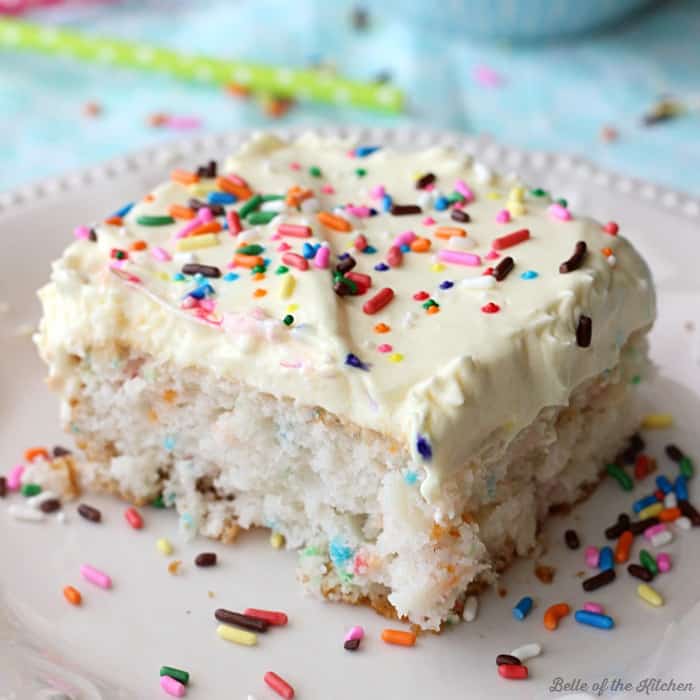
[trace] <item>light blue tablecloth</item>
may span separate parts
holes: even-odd
[[[285,123],[425,124],[491,134],[504,143],[531,148],[583,153],[603,166],[700,194],[700,1],[668,2],[610,32],[560,44],[517,46],[472,43],[459,31],[446,36],[406,25],[397,19],[375,13],[367,2],[371,22],[366,32],[353,29],[349,20],[352,3],[297,0],[200,0],[191,3],[174,0],[132,0],[78,10],[54,10],[33,18],[187,50],[296,66],[320,60],[355,78],[369,79],[386,70],[410,97],[408,113],[396,118],[331,106],[301,105],[285,116]],[[84,65],[71,60],[0,52],[0,190],[106,158],[163,139],[174,139],[184,134],[148,126],[148,116],[155,112],[199,116],[208,131],[274,123],[251,101],[239,101],[214,88],[180,83],[164,77]],[[649,128],[640,126],[640,118],[662,92],[673,94],[696,109],[683,117]],[[501,76],[501,84],[489,86],[474,77],[481,65]],[[81,115],[83,105],[91,99],[103,105],[103,115],[91,120]],[[615,143],[603,143],[599,133],[604,124],[614,126],[621,135]]]

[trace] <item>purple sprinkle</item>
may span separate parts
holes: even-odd
[[[355,368],[364,370],[365,371],[369,371],[369,365],[365,363],[358,357],[352,353],[348,353],[345,360],[345,364]]]
[[[447,280],[444,281],[439,284],[440,288],[441,289],[449,289],[454,286],[454,282]]]
[[[343,260],[347,258],[350,254],[346,252],[344,253],[338,254],[337,257],[339,260]]]
[[[377,271],[385,271],[389,269],[389,267],[386,263],[382,262],[380,262],[374,266],[374,270]]]
[[[370,217],[377,216],[379,212],[374,208],[370,208]]]
[[[417,451],[425,461],[430,461],[432,457],[432,448],[430,444],[427,439],[423,436],[419,435],[416,442],[416,447]]]

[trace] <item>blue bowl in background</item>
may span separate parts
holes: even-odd
[[[471,38],[522,41],[531,41],[539,39],[555,39],[561,36],[581,34],[606,26],[610,26],[629,14],[649,6],[658,0],[440,0],[434,3],[424,3],[417,0],[384,0],[376,5],[376,11],[390,15],[393,20],[404,19],[418,26],[460,33]]]

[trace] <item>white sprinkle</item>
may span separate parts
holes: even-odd
[[[533,642],[521,646],[510,652],[510,655],[516,657],[522,662],[524,662],[532,658],[539,656],[542,652],[541,644]]]
[[[686,516],[682,516],[676,519],[674,524],[681,530],[687,530],[691,529],[691,521]]]
[[[474,621],[477,615],[478,611],[478,598],[470,594],[466,599],[462,615],[462,619],[466,622],[470,622]]]
[[[33,508],[39,508],[41,504],[48,500],[52,499],[56,497],[54,493],[48,490],[41,492],[38,494],[27,499],[26,502],[27,505]]]
[[[174,261],[182,264],[199,262],[197,256],[192,252],[176,252],[173,256]]]
[[[666,530],[656,534],[652,537],[650,541],[653,546],[658,548],[667,544],[671,542],[672,538],[672,534],[670,530]]]
[[[665,495],[664,500],[664,508],[673,508],[677,507],[677,497],[674,492],[670,492]]]
[[[447,247],[452,250],[468,250],[472,249],[477,246],[477,242],[470,236],[466,237],[458,236],[451,236],[447,243]]]
[[[418,195],[416,199],[418,205],[424,210],[432,208],[436,198],[434,191],[421,191]]]
[[[494,287],[496,283],[495,277],[491,275],[479,275],[481,276],[465,278],[459,283],[462,287],[470,289],[486,289]]]
[[[611,255],[606,258],[607,262],[610,267],[615,267],[617,261],[616,256],[612,255]]]
[[[474,175],[477,182],[487,185],[492,183],[494,175],[491,169],[482,163],[476,162],[474,165]]]
[[[38,522],[44,520],[44,515],[41,511],[23,506],[11,505],[8,509],[9,515],[16,520],[25,521],[31,521]]]
[[[260,211],[275,212],[280,212],[284,211],[286,207],[285,200],[273,200],[265,202],[260,206]]]
[[[256,229],[244,229],[236,236],[237,242],[248,242],[255,241],[259,240],[260,236],[260,232]]]
[[[67,519],[66,515],[64,511],[60,511],[57,515],[56,518],[57,522],[62,525],[66,523]]]
[[[316,213],[319,209],[319,201],[315,198],[309,198],[302,201],[300,207],[302,212],[307,213]]]

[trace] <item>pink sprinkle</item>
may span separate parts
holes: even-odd
[[[277,231],[278,234],[298,238],[309,238],[312,234],[312,229],[308,226],[285,223],[278,226]]]
[[[500,254],[497,252],[493,250],[491,250],[486,254],[485,258],[488,260],[494,260],[499,258]]]
[[[207,223],[214,218],[211,210],[207,207],[203,207],[199,209],[195,218],[188,222],[180,231],[176,232],[174,238],[179,239],[186,237],[190,232],[199,227],[202,223]]]
[[[363,639],[364,635],[364,629],[360,626],[353,626],[348,632],[345,636],[344,641],[359,640]]]
[[[429,183],[423,187],[424,191],[429,192],[433,191],[437,188],[436,187],[435,183]]]
[[[363,206],[355,206],[349,205],[345,207],[345,211],[355,217],[360,218],[367,218],[371,216],[371,211],[369,207]]]
[[[394,240],[393,244],[398,246],[405,245],[410,245],[410,243],[418,237],[413,231],[405,231],[397,236]]]
[[[355,158],[356,157],[355,150],[353,149],[351,149],[346,152],[346,156],[351,158]]]
[[[660,553],[657,557],[657,563],[658,567],[661,572],[666,573],[671,570],[671,559],[669,553]]]
[[[499,223],[507,223],[511,221],[511,217],[510,213],[507,209],[503,209],[498,212],[496,216],[496,221]]]
[[[216,304],[215,300],[209,299],[203,299],[199,301],[199,308],[208,313],[214,311]]]
[[[110,263],[109,267],[114,270],[122,271],[125,266],[128,263],[127,259],[116,259],[118,260],[114,260]]]
[[[74,230],[74,237],[77,239],[81,239],[85,240],[89,239],[90,235],[90,227],[82,225],[84,226],[77,226]]]
[[[599,560],[599,549],[593,546],[588,546],[585,551],[585,561],[588,566],[592,568],[597,568]]]
[[[25,470],[25,466],[21,464],[18,464],[11,469],[7,476],[6,484],[8,491],[16,491],[20,489],[22,481],[22,477]]]
[[[442,261],[460,265],[471,266],[477,266],[481,265],[481,257],[475,254],[461,251],[446,249],[444,248],[439,250],[437,258]]]
[[[388,344],[382,344],[378,345],[377,350],[382,353],[384,353],[391,352],[393,349],[392,345]]]
[[[474,194],[470,187],[461,179],[455,181],[454,189],[465,198],[466,202],[468,203],[474,200]]]
[[[282,242],[277,248],[278,253],[279,252],[283,252],[289,250],[290,250],[291,246],[287,243],[286,242]]]
[[[330,256],[330,248],[326,245],[321,245],[317,250],[314,259],[314,266],[319,269],[324,269],[328,268],[329,264]]]
[[[583,606],[584,610],[592,612],[599,614],[604,614],[604,608],[601,604],[593,602],[586,602]]]
[[[504,82],[504,77],[495,70],[487,65],[483,64],[479,64],[474,67],[472,75],[475,82],[482,87],[493,88],[501,87]]]
[[[324,184],[321,189],[321,191],[325,194],[334,194],[335,192],[334,188],[329,184]]]
[[[171,677],[163,674],[160,678],[160,684],[162,689],[171,696],[178,697],[184,697],[186,692],[186,688],[184,684]]]
[[[104,589],[108,589],[112,587],[112,580],[107,574],[89,565],[85,564],[80,567],[80,574],[88,581]]]
[[[199,117],[191,116],[171,116],[166,119],[164,123],[167,126],[174,129],[183,130],[190,130],[200,128],[202,125],[202,121]]]
[[[465,205],[465,202],[458,200],[453,205],[453,209],[463,209]]]
[[[190,309],[195,307],[198,305],[198,301],[194,297],[186,296],[182,301],[180,305],[182,309]]]
[[[156,246],[150,249],[151,256],[155,259],[162,262],[166,262],[171,261],[172,257],[168,251],[161,247]]]
[[[649,527],[644,530],[644,537],[648,540],[650,540],[656,535],[667,530],[665,523],[659,523]]]
[[[297,171],[301,169],[301,165],[300,163],[295,161],[290,163],[290,168],[293,170]]]
[[[554,203],[549,206],[548,211],[552,217],[562,221],[568,221],[572,219],[572,215],[568,209],[557,203]]]
[[[384,185],[377,185],[371,188],[370,195],[373,199],[381,199],[385,196],[386,192]]]
[[[429,216],[425,218],[424,218],[422,222],[423,226],[430,226],[435,224],[436,220]]]
[[[285,252],[282,256],[282,262],[286,265],[293,267],[302,271],[308,270],[308,261],[302,256],[292,252]]]

